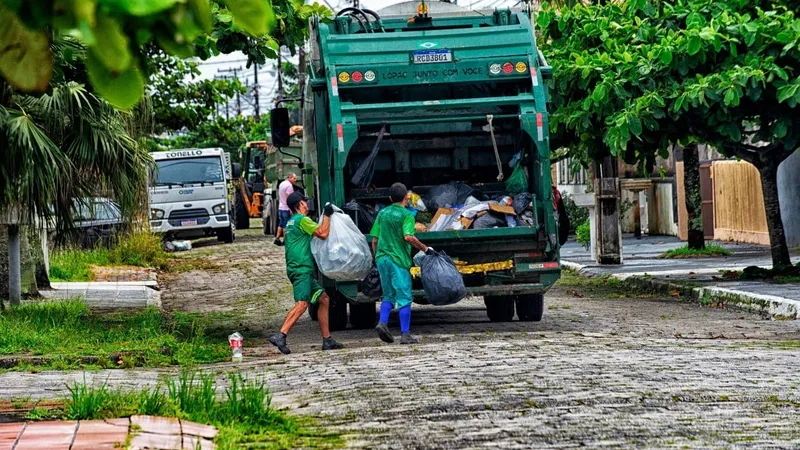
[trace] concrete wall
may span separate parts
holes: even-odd
[[[789,247],[796,247],[800,246],[800,152],[796,152],[780,165],[778,173],[779,198],[781,205],[781,213]]]
[[[655,182],[654,187],[648,195],[648,233],[651,235],[664,235],[677,236],[678,232],[678,226],[674,216],[674,212],[673,185],[671,181],[666,182]]]

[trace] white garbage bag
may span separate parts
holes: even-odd
[[[314,238],[311,243],[311,251],[319,269],[326,277],[339,281],[352,280],[363,280],[373,267],[373,258],[365,237],[348,215],[338,208],[334,207],[334,213],[331,217],[329,237],[325,240]],[[321,225],[323,216],[319,221]]]

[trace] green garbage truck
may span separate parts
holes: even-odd
[[[541,321],[545,293],[560,276],[559,246],[551,183],[546,83],[553,73],[537,46],[528,13],[503,9],[485,12],[470,11],[445,2],[408,3],[377,12],[354,8],[343,8],[329,23],[312,19],[307,82],[302,100],[304,134],[302,175],[317,212],[327,201],[346,209],[371,243],[369,215],[388,203],[388,186],[401,181],[414,193],[419,240],[454,258],[470,295],[483,297],[490,321],[512,321],[515,315],[522,321]],[[335,281],[319,275],[334,303],[330,313],[331,327],[343,329],[349,320],[354,329],[376,326],[376,300],[360,293],[359,280]],[[274,145],[288,144],[288,116],[284,110],[273,110],[272,136]],[[426,303],[418,269],[413,268],[415,302]],[[449,202],[436,194],[455,190],[459,191]],[[471,219],[463,212],[471,207],[478,211]]]

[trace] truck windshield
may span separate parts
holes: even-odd
[[[178,185],[198,183],[211,183],[224,181],[223,174],[223,170],[220,157],[216,156],[162,160],[156,161],[156,168],[153,177],[155,185]]]

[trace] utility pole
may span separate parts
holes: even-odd
[[[282,67],[282,58],[280,46],[277,55],[277,96],[276,107],[281,100],[282,100],[283,92]]]
[[[233,78],[238,79],[238,74],[243,70],[241,66],[233,68],[227,69],[218,69],[218,73],[233,73]],[[238,91],[236,94],[237,111],[237,115],[241,117],[241,101],[240,94]],[[226,106],[226,116],[227,114],[227,104]]]
[[[260,112],[259,93],[258,74],[259,68],[258,64],[254,64],[254,82],[253,91],[255,103],[254,107],[255,109],[255,118],[256,122],[260,121]]]
[[[300,45],[298,53],[299,60],[298,71],[298,80],[300,93],[299,112],[299,124],[302,125],[304,124],[303,116],[304,97],[305,91],[304,87],[305,83],[306,67],[306,57],[304,47],[303,45]]]

